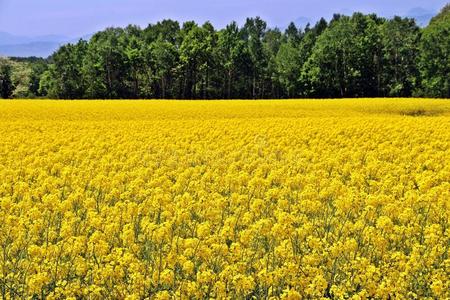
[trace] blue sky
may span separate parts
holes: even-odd
[[[30,36],[55,34],[76,37],[91,33],[109,26],[123,26],[130,23],[143,26],[165,18],[172,18],[180,21],[194,20],[200,23],[209,20],[219,28],[233,20],[242,23],[245,17],[259,15],[272,26],[284,26],[292,20],[296,20],[301,18],[315,21],[322,16],[329,18],[335,12],[345,13],[349,14],[354,11],[373,12],[383,16],[399,15],[404,16],[409,14],[412,9],[420,8],[427,12],[437,12],[449,0],[380,0],[374,1],[360,0],[230,0],[127,0],[0,0],[0,31],[6,32],[18,35],[26,35]]]

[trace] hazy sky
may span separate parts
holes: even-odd
[[[403,16],[408,14],[411,9],[422,8],[430,12],[437,12],[448,0],[320,0],[171,0],[0,0],[0,31],[29,36],[55,34],[75,37],[94,32],[109,26],[122,26],[131,23],[143,26],[165,18],[172,18],[180,21],[193,20],[201,23],[209,19],[216,26],[220,28],[232,20],[242,23],[246,16],[260,16],[272,26],[284,26],[293,20],[305,17],[315,22],[320,16],[329,17],[336,12],[349,14],[354,11],[373,12],[385,16],[399,15]]]

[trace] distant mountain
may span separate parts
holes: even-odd
[[[297,26],[303,29],[305,28],[307,24],[313,25],[311,19],[310,19],[306,17],[301,17],[297,18],[294,22],[296,25]]]
[[[30,43],[17,44],[9,45],[0,45],[0,54],[5,56],[14,57],[30,57],[32,56],[45,58],[51,55],[55,51],[59,48],[62,43],[50,42],[32,42]]]
[[[95,35],[93,34],[89,34],[85,35],[79,38],[72,39],[68,42],[72,43],[76,43],[81,39],[87,41],[88,41]]]
[[[0,32],[0,45],[6,45],[23,44],[37,42],[52,42],[57,43],[66,41],[70,39],[69,37],[58,35],[47,35],[32,37],[16,35],[4,32]]]
[[[424,27],[428,25],[430,21],[437,13],[420,7],[418,7],[411,9],[405,16],[410,18],[414,18],[419,26]]]
[[[0,45],[15,44],[29,42],[31,41],[26,37],[12,35],[8,33],[2,32],[0,32]]]
[[[302,29],[303,31],[307,24],[313,25],[311,19],[310,19],[306,17],[298,17],[298,18],[293,21],[293,22],[297,27]],[[277,28],[278,28],[283,31],[287,29],[290,23],[290,22],[288,23],[276,24]]]
[[[14,35],[0,31],[0,56],[21,57],[28,57],[33,56],[46,58],[52,54],[62,45],[68,43],[76,43],[80,38],[70,38],[65,36],[55,35],[49,35],[33,37],[21,36]],[[81,39],[89,40],[93,35],[84,35]]]

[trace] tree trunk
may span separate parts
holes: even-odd
[[[228,72],[228,81],[227,94],[227,98],[230,99],[231,99],[231,89],[232,71],[231,68]]]
[[[165,99],[166,97],[166,91],[165,80],[165,76],[162,76],[161,79],[162,95],[162,99]]]
[[[253,77],[253,82],[252,95],[253,99],[256,99],[256,75],[254,72]]]

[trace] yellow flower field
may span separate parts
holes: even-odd
[[[205,299],[315,299],[324,297],[338,299],[450,299],[450,100],[362,100],[289,101],[0,101],[0,294],[3,299]]]

